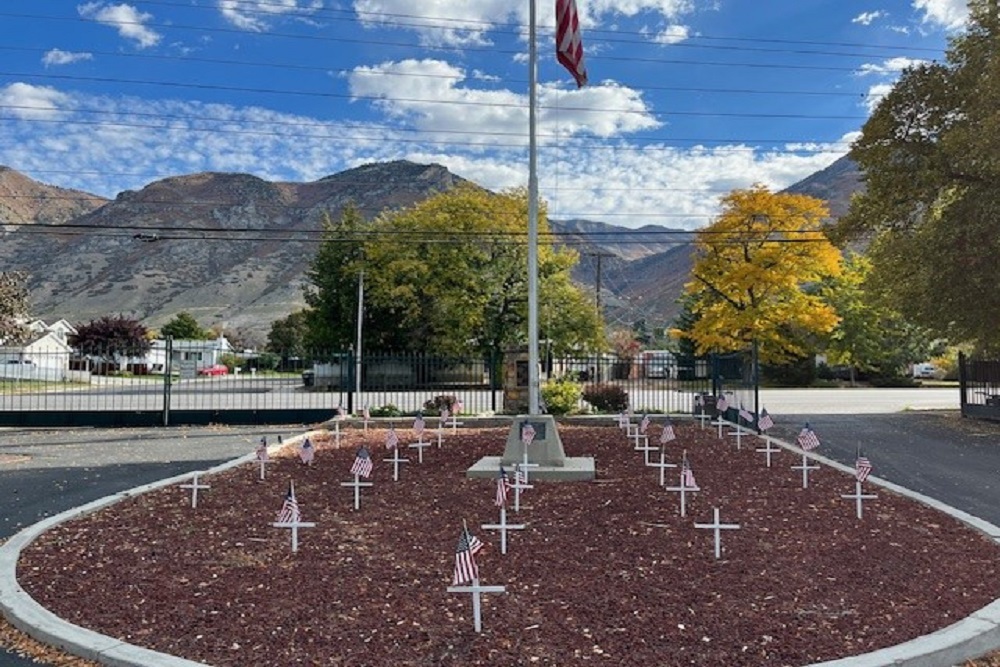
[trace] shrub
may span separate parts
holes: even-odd
[[[593,405],[596,410],[600,412],[620,412],[625,410],[628,406],[628,393],[618,385],[606,384],[592,384],[584,388],[583,393],[584,400]]]
[[[581,396],[581,386],[567,375],[548,382],[541,387],[541,396],[549,413],[555,415],[564,415],[577,409],[579,400]]]
[[[371,409],[369,414],[373,417],[399,417],[403,415],[402,411],[393,404],[387,404],[387,405]]]
[[[454,405],[457,401],[457,397],[453,395],[439,395],[424,403],[424,410],[435,415],[440,414],[441,410],[446,408],[450,413]]]

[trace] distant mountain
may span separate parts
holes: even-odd
[[[104,315],[120,313],[141,319],[150,327],[159,327],[183,310],[193,314],[203,326],[221,325],[230,330],[239,329],[263,340],[272,322],[303,306],[304,272],[315,251],[324,216],[336,219],[349,201],[368,219],[387,209],[406,207],[465,181],[441,166],[398,161],[361,166],[308,183],[271,182],[247,174],[203,173],[160,179],[137,191],[123,191],[112,201],[87,193],[41,184],[11,169],[0,166],[0,266],[29,272],[33,316],[81,323]],[[611,325],[628,326],[642,318],[652,327],[668,326],[679,311],[676,302],[690,273],[692,232],[653,226],[634,230],[587,220],[549,221],[558,243],[577,249],[581,257],[573,277],[588,290],[596,290],[600,268],[601,305]],[[838,216],[860,183],[856,166],[845,158],[787,189],[827,199]],[[39,226],[70,223],[58,234],[40,232]]]

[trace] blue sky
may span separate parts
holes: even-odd
[[[5,0],[0,8],[0,162],[37,180],[111,197],[167,176],[205,171],[245,172],[272,180],[309,181],[368,162],[400,159],[443,164],[457,174],[494,190],[527,184],[528,0],[168,0],[130,3]],[[961,31],[967,13],[963,0],[715,0],[577,0],[590,85],[579,90],[554,57],[554,0],[538,0],[539,106],[539,175],[541,194],[553,219],[584,218],[630,227],[653,224],[692,229],[708,224],[723,193],[758,182],[778,190],[824,167],[845,153],[873,105],[908,63],[942,58],[949,36]]]

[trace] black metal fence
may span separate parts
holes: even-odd
[[[213,354],[168,346],[141,359],[120,358],[114,354],[82,357],[60,351],[0,352],[0,426],[137,426],[224,423],[235,424],[316,423],[330,418],[339,408],[357,416],[366,407],[373,416],[396,416],[430,410],[441,395],[462,401],[464,413],[482,415],[506,413],[504,379],[511,383],[504,358],[448,357],[405,354],[368,354],[358,358],[349,353],[301,354]],[[635,413],[692,413],[696,394],[715,396],[724,392],[734,410],[742,404],[754,411],[752,372],[744,355],[692,359],[643,356],[625,360],[608,354],[570,357],[544,356],[540,370],[542,385],[567,376],[584,389],[604,384],[621,387]],[[595,411],[580,395],[577,411]]]
[[[1000,360],[971,357],[960,353],[958,363],[962,416],[1000,421]]]

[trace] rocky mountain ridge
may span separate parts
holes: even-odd
[[[368,219],[387,209],[405,207],[465,181],[441,166],[401,161],[366,165],[305,183],[268,181],[248,174],[202,173],[163,178],[135,191],[124,191],[111,201],[86,193],[41,184],[9,168],[0,167],[0,267],[29,272],[33,316],[81,323],[104,315],[122,313],[157,328],[181,311],[192,313],[202,325],[238,329],[262,342],[272,322],[303,306],[304,272],[317,246],[324,216],[337,220],[343,207],[351,202]],[[558,242],[573,246],[582,256],[574,277],[587,289],[596,289],[599,272],[602,302],[609,323],[628,326],[638,319],[665,327],[677,313],[676,300],[690,271],[690,232],[653,226],[633,230],[586,220],[549,221]],[[850,164],[830,167],[837,182],[815,176],[798,184],[800,192],[828,198],[850,181]],[[68,223],[57,233],[39,226]]]

